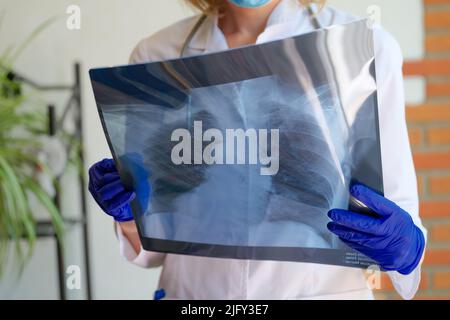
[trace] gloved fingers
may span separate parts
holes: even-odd
[[[112,159],[105,158],[96,164],[95,166],[99,174],[103,174],[107,173],[116,172],[117,170],[115,163],[116,162]]]
[[[111,159],[103,159],[103,160],[94,164],[89,170],[89,177],[92,182],[94,185],[98,185],[103,176],[108,173],[112,173],[117,172],[114,161]]]
[[[98,193],[100,197],[103,201],[107,201],[112,199],[122,192],[126,190],[125,189],[120,179],[112,182],[101,187],[98,191]]]
[[[334,222],[330,222],[327,224],[327,228],[336,235],[342,239],[358,244],[365,247],[372,247],[372,243],[376,240],[376,236],[360,231],[349,228],[341,225]]]
[[[367,206],[378,214],[383,217],[387,217],[389,216],[398,210],[398,206],[391,201],[380,195],[371,189],[364,185],[358,183],[353,185],[350,189],[350,193],[357,199],[362,202]]]
[[[115,196],[114,198],[109,201],[106,202],[106,204],[108,211],[112,211],[117,210],[123,207],[128,204],[133,200],[135,199],[136,195],[136,193],[131,191],[123,191]]]
[[[346,210],[340,209],[333,209],[328,212],[328,217],[338,224],[345,226],[349,228],[367,233],[374,234],[380,234],[380,226],[383,220],[361,214]]]
[[[89,183],[94,185],[94,184],[98,183],[97,182],[101,177],[101,176],[98,171],[96,166],[98,165],[96,164],[95,164],[91,166],[89,170]]]
[[[355,242],[347,240],[347,239],[340,237],[339,237],[341,241],[345,243],[345,244],[351,248],[356,250],[362,253],[363,253],[365,247]]]
[[[113,172],[111,173],[107,173],[104,175],[103,175],[99,181],[99,186],[104,186],[113,182],[120,180],[120,176],[118,172]]]

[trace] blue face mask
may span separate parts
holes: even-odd
[[[237,6],[245,8],[255,8],[260,7],[270,2],[272,0],[227,0],[231,3]]]

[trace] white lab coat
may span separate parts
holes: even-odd
[[[328,265],[292,262],[239,260],[201,257],[141,251],[136,253],[118,227],[118,232],[121,254],[128,260],[142,267],[163,267],[159,287],[164,288],[168,299],[373,299],[373,294],[365,279],[363,271],[359,269]],[[416,179],[404,115],[405,109],[402,69],[402,56],[399,46],[392,36],[380,27],[375,27],[374,33],[376,56],[376,73],[378,85],[379,117],[381,129],[381,144],[385,195],[411,214],[415,223],[426,233],[418,214],[418,200]],[[199,16],[186,19],[164,29],[140,42],[132,54],[130,63],[139,63],[178,58],[184,42]],[[305,8],[299,5],[297,0],[282,0],[270,17],[266,29],[257,39],[257,44],[313,31],[313,27]],[[228,49],[226,39],[217,25],[217,16],[211,15],[205,22],[190,43],[187,49],[186,55],[196,55]],[[412,298],[416,292],[420,281],[420,265],[410,275],[405,276],[395,272],[388,273],[396,289],[403,298],[408,299]],[[327,6],[317,16],[323,27],[349,22],[358,18]]]

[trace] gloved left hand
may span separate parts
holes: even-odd
[[[410,274],[417,266],[420,262],[425,246],[425,239],[423,233],[414,223],[410,215],[391,201],[378,194],[369,188],[361,184],[355,184],[350,189],[350,193],[357,199],[374,211],[378,216],[374,217],[340,209],[333,209],[328,212],[328,216],[334,221],[328,223],[328,229],[334,233],[345,243],[352,248],[364,254],[380,264],[382,268],[387,271],[395,270],[402,274]]]
[[[88,189],[95,200],[105,213],[113,217],[118,222],[124,222],[133,220],[133,216],[130,203],[136,196],[135,192],[126,190],[120,179],[120,177],[113,159],[103,159],[103,160],[94,164],[89,170],[89,184]]]

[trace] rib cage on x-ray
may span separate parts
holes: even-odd
[[[265,219],[269,221],[286,220],[308,225],[316,230],[322,240],[332,241],[326,229],[327,211],[337,204],[337,198],[342,201],[342,191],[346,186],[347,177],[343,182],[330,154],[336,149],[325,141],[323,129],[319,124],[318,116],[328,117],[337,121],[342,113],[339,105],[332,105],[331,92],[327,86],[318,88],[308,95],[316,97],[323,106],[319,115],[315,114],[307,95],[284,84],[275,77],[266,77],[233,84],[204,88],[191,92],[189,111],[184,109],[167,114],[162,120],[166,125],[146,137],[140,135],[143,142],[143,166],[151,169],[150,182],[152,189],[151,213],[176,213],[162,216],[165,226],[184,219],[182,231],[164,230],[180,241],[215,241],[219,238],[228,242],[225,238],[229,233],[224,222],[230,219],[220,215],[234,216],[236,220],[248,225],[259,223]],[[236,127],[246,129],[255,127],[276,128],[280,131],[279,159],[280,167],[278,173],[267,180],[255,174],[259,166],[252,169],[238,167],[217,169],[205,164],[189,164],[173,165],[171,161],[171,150],[177,142],[170,141],[173,130],[184,128],[191,132],[191,145],[194,145],[192,128],[187,121],[202,121],[203,129]],[[231,203],[217,201],[218,208],[201,198],[201,185],[208,186],[221,183],[225,186],[239,183],[241,190]],[[234,239],[239,238],[246,245],[251,237],[249,229],[241,226],[234,233]],[[221,193],[233,193],[228,189],[209,189],[206,198],[219,199]],[[197,194],[194,209],[202,208],[203,213],[190,211],[191,204],[185,194]],[[336,135],[345,136],[346,128],[342,127],[334,135],[340,145],[346,143]],[[266,244],[275,239],[270,233],[262,242]],[[195,226],[188,223],[194,217],[199,219]],[[250,92],[252,97],[251,104],[244,99]],[[245,214],[232,206],[247,208]],[[251,198],[239,197],[244,192],[250,194]],[[221,108],[212,115],[210,108]],[[201,232],[196,231],[199,225],[205,226]],[[140,121],[147,117],[140,113]],[[194,152],[190,157],[193,163]],[[130,134],[137,134],[135,129]],[[149,113],[150,118],[156,115]],[[346,153],[341,150],[340,156]],[[266,92],[272,92],[267,97]]]
[[[343,197],[350,178],[348,170],[347,145],[348,129],[345,124],[344,115],[338,100],[334,99],[330,88],[326,86],[315,88],[313,92],[300,94],[295,89],[285,90],[290,86],[282,85],[283,98],[281,104],[274,104],[274,108],[269,117],[269,127],[280,128],[280,170],[272,179],[271,198],[268,209],[268,219],[273,220],[283,219],[293,221],[298,221],[313,227],[325,238],[331,238],[326,226],[327,218],[326,214],[330,209],[348,201]],[[333,120],[338,126],[337,130],[333,130],[333,141],[326,142],[324,128],[319,125],[318,116]],[[311,96],[317,99],[321,107],[318,111],[321,114],[315,114],[312,106]],[[340,168],[333,162],[333,158],[338,158]]]
[[[173,120],[168,120],[164,126],[150,137],[146,137],[143,150],[144,158],[144,165],[152,169],[151,182],[155,201],[153,203],[153,210],[163,212],[171,211],[170,207],[174,199],[179,195],[193,190],[206,180],[206,175],[207,165],[203,164],[199,164],[193,165],[194,161],[194,152],[191,157],[192,164],[187,164],[173,165],[171,158],[172,149],[177,142],[171,141],[171,135],[177,129],[187,129],[191,134],[191,145],[194,146],[194,134],[191,127],[186,121],[186,116],[181,119],[177,117]],[[196,121],[202,121],[204,128],[217,128],[217,123],[212,114],[205,110],[193,113],[192,116]]]
[[[357,180],[383,193],[372,32],[363,20],[346,25],[338,26],[295,37],[223,52],[161,62],[92,70],[91,77],[98,107],[107,139],[125,186],[136,191],[137,198],[131,203],[144,250],[224,258],[295,261],[364,267],[374,262],[346,246],[326,228],[330,208],[348,208],[351,204],[348,190],[351,180]],[[228,145],[224,133],[228,130],[267,130],[267,156],[273,156],[271,129],[279,131],[278,169],[274,175],[261,175],[261,169],[270,165],[260,163],[225,163]],[[171,158],[173,147],[180,141],[170,141],[175,129],[186,129],[190,134],[190,145],[194,145],[194,121],[201,121],[203,133],[210,128],[223,133],[222,140],[213,142],[223,152],[224,164],[174,164]],[[202,150],[212,141],[201,141]],[[191,163],[196,154],[191,148]]]

